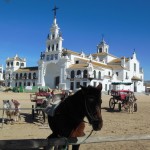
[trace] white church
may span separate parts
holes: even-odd
[[[65,48],[63,46],[63,38],[60,32],[60,29],[57,23],[56,14],[56,8],[55,6],[54,19],[47,38],[45,51],[41,53],[40,58],[38,62],[38,67],[26,67],[26,59],[19,58],[17,55],[13,58],[7,58],[6,63],[5,84],[10,87],[25,86],[43,86],[43,87],[47,86],[53,89],[56,88],[67,90],[71,90],[76,91],[80,88],[80,85],[86,86],[89,85],[97,86],[101,82],[103,86],[103,91],[107,91],[113,89],[117,90],[120,89],[124,89],[131,90],[135,92],[142,92],[145,90],[144,83],[144,74],[143,70],[140,66],[140,62],[138,61],[136,56],[136,52],[134,51],[131,57],[126,58],[124,56],[120,58],[109,53],[109,46],[103,39],[97,46],[94,54],[87,55],[83,52],[79,53]]]

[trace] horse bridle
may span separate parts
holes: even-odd
[[[90,113],[88,109],[87,102],[87,98],[88,100],[87,95],[86,97],[83,91],[82,92],[84,97],[84,101],[85,107],[87,114],[91,120],[92,122],[97,121],[99,120],[97,118],[93,118],[95,117],[91,114]],[[101,104],[102,102],[102,100],[100,99]],[[93,97],[94,97],[94,96],[93,95]],[[96,107],[96,109],[97,109],[97,108]]]

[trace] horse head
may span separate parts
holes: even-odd
[[[3,100],[3,105],[4,109],[10,109],[11,107],[10,102],[9,104],[9,100]]]
[[[91,86],[85,87],[81,86],[81,88],[84,98],[85,110],[85,114],[89,122],[92,126],[93,130],[97,131],[101,129],[103,125],[103,122],[101,112],[101,102],[102,104],[101,96],[102,84],[100,84],[96,87]]]

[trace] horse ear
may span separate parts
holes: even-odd
[[[99,89],[101,92],[102,88],[102,84],[100,82],[99,85],[98,84],[97,89]]]

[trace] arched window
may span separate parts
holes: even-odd
[[[81,75],[81,70],[77,70],[77,75]]]
[[[24,66],[24,63],[21,63],[21,66]]]
[[[54,51],[54,45],[52,45],[52,51]]]
[[[15,87],[17,87],[17,81],[15,84]]]
[[[24,88],[26,86],[26,82],[24,82]]]
[[[95,70],[93,71],[94,77],[95,79],[96,77],[96,71]]]
[[[33,86],[35,86],[35,82],[33,82]]]
[[[16,75],[16,79],[18,79],[18,72]]]
[[[48,47],[48,51],[50,51],[50,44]]]
[[[16,66],[19,66],[19,62],[16,62]]]
[[[87,70],[84,70],[83,73],[83,78],[87,78]]]
[[[74,70],[72,70],[71,73],[71,78],[74,78],[75,74]]]
[[[22,73],[20,73],[20,79],[22,79]]]
[[[99,70],[98,77],[100,80],[101,78],[101,72]]]
[[[46,60],[49,61],[50,59],[50,55],[47,55]]]
[[[9,67],[9,62],[7,62],[7,66]]]
[[[99,52],[102,52],[102,48],[99,48]]]
[[[54,55],[52,53],[51,58],[52,61],[54,59]]]
[[[28,74],[24,73],[24,79],[27,79],[27,75]]]
[[[11,62],[11,66],[13,66],[13,62]]]
[[[58,50],[58,46],[59,46],[57,42],[56,49],[57,50]]]
[[[34,71],[33,75],[33,79],[36,79],[36,73]]]
[[[31,73],[29,73],[28,76],[29,79],[31,79]]]

